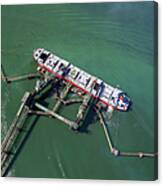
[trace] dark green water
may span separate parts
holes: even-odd
[[[6,6],[2,6],[2,63],[8,75],[15,75],[23,73],[32,72],[36,71],[36,65],[32,59],[32,53],[35,48],[42,47],[53,51],[74,64],[103,79],[114,86],[118,84],[129,94],[133,102],[133,106],[132,111],[125,113],[114,112],[112,119],[108,124],[110,128],[114,144],[118,148],[123,151],[154,151],[154,95],[153,90],[154,86],[153,37],[154,18],[153,17],[153,2],[147,2],[145,3],[128,3],[82,4],[44,5]],[[37,122],[32,132],[16,160],[9,175],[21,177],[35,177],[95,179],[131,179],[150,180],[154,179],[154,159],[122,158],[113,157],[107,147],[107,143],[105,139],[104,133],[99,123],[94,123],[88,126],[90,133],[83,133],[77,134],[67,128],[64,124],[56,120],[43,117],[40,117]],[[5,134],[20,105],[20,99],[26,90],[32,90],[35,82],[24,82],[7,85],[2,82],[2,139]],[[63,112],[71,117],[77,112],[75,107],[71,107]]]

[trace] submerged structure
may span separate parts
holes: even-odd
[[[30,124],[25,121],[32,115],[41,116],[46,116],[50,119],[55,118],[67,125],[73,130],[80,132],[83,122],[90,109],[93,109],[99,119],[108,143],[109,149],[112,154],[116,156],[132,156],[141,158],[144,157],[153,157],[157,156],[157,153],[133,152],[122,152],[115,147],[112,141],[109,129],[105,123],[105,120],[102,113],[106,112],[110,114],[110,119],[114,110],[123,111],[128,111],[131,105],[131,101],[127,94],[117,87],[113,87],[102,80],[84,71],[65,60],[42,48],[39,48],[34,51],[33,55],[34,59],[38,64],[37,72],[30,74],[14,77],[8,77],[1,66],[2,74],[2,79],[7,83],[15,82],[26,79],[29,80],[37,78],[36,84],[34,90],[31,92],[26,92],[22,98],[20,107],[5,137],[2,142],[1,149],[1,172],[2,176],[7,175],[8,171],[12,165],[24,143],[28,135],[32,130],[34,124]],[[59,112],[59,108],[62,106],[66,106],[76,103],[80,104],[76,115],[76,119],[73,121],[63,116]],[[49,96],[49,92],[53,94],[53,98],[55,101],[52,109],[47,108],[43,101],[45,99]],[[69,94],[75,95],[69,99]]]

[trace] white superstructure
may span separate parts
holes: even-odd
[[[38,48],[38,49],[34,51],[33,57],[38,63],[40,67],[54,74],[54,75],[67,81],[82,91],[88,94],[89,94],[99,100],[110,108],[114,108],[118,110],[125,111],[127,111],[130,105],[130,100],[124,92],[118,88],[115,88],[110,85],[106,83],[102,80],[98,78],[75,66],[69,62],[42,48]]]

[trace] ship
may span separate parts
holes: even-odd
[[[89,95],[98,100],[107,107],[108,111],[116,109],[116,110],[123,111],[125,112],[129,110],[131,103],[131,101],[129,97],[126,92],[125,92],[118,87],[114,87],[105,82],[101,79],[95,76],[88,73],[80,68],[76,66],[64,59],[63,59],[57,55],[43,48],[39,48],[35,50],[34,49],[33,57],[35,61],[36,61],[39,67],[39,71],[44,72],[48,71],[50,73],[54,75],[58,78],[62,79],[69,83],[78,89],[82,92]]]

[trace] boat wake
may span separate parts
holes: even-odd
[[[63,166],[62,162],[61,161],[59,153],[56,151],[55,155],[56,153],[56,158],[59,169],[63,178],[66,178],[66,174],[64,169]]]

